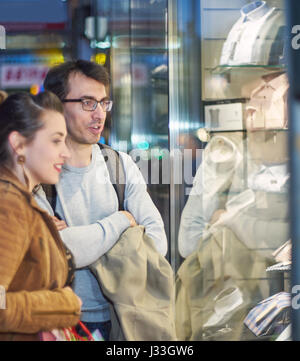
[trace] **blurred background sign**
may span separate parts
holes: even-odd
[[[32,84],[36,84],[41,85],[50,67],[43,65],[36,64],[32,65],[25,65],[20,64],[16,65],[3,65],[1,68],[1,88],[29,88]]]

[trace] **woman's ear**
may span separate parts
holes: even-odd
[[[10,145],[12,149],[16,154],[21,155],[21,153],[25,145],[25,137],[20,134],[20,133],[16,131],[13,131],[9,134],[8,139],[9,145]]]

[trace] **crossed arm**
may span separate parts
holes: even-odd
[[[137,225],[137,224],[145,226],[145,231],[154,241],[156,245],[157,251],[164,255],[167,253],[167,240],[162,219],[150,196],[147,191],[146,185],[141,173],[131,158],[123,152],[122,154],[123,160],[126,171],[126,182],[124,207],[127,211],[117,211],[107,217],[89,225],[66,227],[66,222],[53,219],[59,230],[63,241],[73,254],[77,268],[87,267],[111,249],[118,240],[120,236],[128,227]]]

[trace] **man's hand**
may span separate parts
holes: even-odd
[[[66,221],[61,220],[60,221],[57,217],[53,216],[51,217],[55,224],[58,231],[60,231],[66,228],[67,228],[67,226],[65,222]]]
[[[121,211],[128,219],[130,222],[130,227],[138,226],[137,225],[137,224],[134,218],[130,212],[126,211]]]
[[[210,222],[210,224],[213,224],[218,221],[222,214],[226,212],[226,210],[224,209],[219,209],[215,211],[212,216]]]

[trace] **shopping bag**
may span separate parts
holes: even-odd
[[[85,337],[80,336],[76,330],[76,328],[74,327],[65,328],[61,329],[55,329],[51,331],[44,331],[39,333],[39,337],[41,341],[102,341],[104,340],[99,330],[96,330],[92,335],[91,333],[84,324],[83,324],[80,320],[79,325],[86,335]]]

